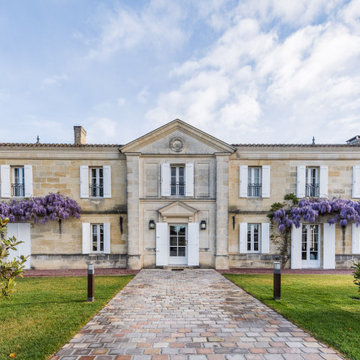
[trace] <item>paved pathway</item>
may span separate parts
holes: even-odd
[[[153,270],[142,270],[126,287],[113,298],[107,306],[103,309],[66,345],[54,356],[53,360],[218,360],[338,360],[342,359],[332,350],[328,348],[294,325],[249,295],[213,270],[191,270],[179,271]]]

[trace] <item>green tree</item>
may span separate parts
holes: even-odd
[[[16,250],[16,246],[21,243],[21,241],[17,241],[15,237],[7,238],[6,235],[6,226],[10,219],[6,218],[4,220],[0,218],[0,297],[8,297],[14,292],[14,288],[16,284],[15,279],[18,276],[22,276],[27,258],[22,255],[18,258],[11,260],[7,259],[10,250]]]

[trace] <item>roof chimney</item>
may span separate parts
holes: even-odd
[[[86,143],[86,133],[85,129],[81,126],[74,126],[74,144],[77,145],[85,145]]]

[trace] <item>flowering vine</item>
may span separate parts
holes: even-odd
[[[43,224],[50,220],[56,221],[68,219],[70,217],[74,217],[79,218],[80,216],[81,209],[75,200],[71,199],[60,194],[49,193],[49,194],[43,197],[35,197],[27,199],[16,200],[12,200],[9,202],[0,202],[0,216],[2,219],[9,218],[10,223],[18,221],[24,222],[28,221],[38,223],[39,221]]]
[[[299,228],[302,221],[313,223],[319,220],[319,217],[328,216],[328,223],[333,224],[337,223],[341,226],[346,226],[349,222],[360,223],[360,202],[351,200],[338,198],[328,199],[306,198],[299,201],[294,201],[291,206],[286,206],[286,203],[276,205],[271,214],[270,217],[273,222],[277,222],[279,231],[283,232],[291,228],[292,224]]]

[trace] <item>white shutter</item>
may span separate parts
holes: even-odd
[[[352,254],[360,254],[360,225],[357,226],[354,222],[352,225]]]
[[[302,198],[305,197],[305,192],[306,174],[306,167],[303,165],[299,165],[301,166],[297,166],[297,191],[296,195],[298,198]]]
[[[105,223],[103,224],[104,228],[104,253],[106,254],[110,254],[110,223]]]
[[[324,228],[323,235],[323,268],[326,269],[335,269],[335,224],[332,224],[324,223],[323,230]]]
[[[188,226],[188,265],[191,266],[199,266],[199,223],[195,222],[197,223],[189,223]]]
[[[239,226],[239,252],[242,253],[247,253],[247,240],[248,224],[246,223],[240,223]]]
[[[301,269],[302,267],[301,249],[302,239],[302,225],[301,223],[299,228],[296,228],[295,225],[292,225],[291,234],[291,269]]]
[[[328,196],[328,166],[320,166],[320,197],[323,198],[323,197],[327,198]]]
[[[360,198],[360,166],[358,165],[354,166],[353,167],[353,173],[352,192],[352,197],[355,198]]]
[[[262,197],[265,198],[269,198],[270,196],[270,167],[269,165],[266,165],[262,166]]]
[[[1,165],[1,197],[4,198],[10,198],[11,194],[10,189],[11,191],[10,182],[10,166],[8,165]]]
[[[156,223],[156,266],[164,266],[168,265],[168,224],[166,223]]]
[[[25,197],[32,197],[33,195],[33,180],[32,165],[24,165],[24,169],[25,187]]]
[[[187,163],[185,167],[185,195],[190,197],[194,196],[194,164],[192,163]]]
[[[80,166],[80,198],[88,198],[89,196],[89,173],[88,166]]]
[[[89,254],[91,249],[91,238],[90,223],[82,223],[82,254]]]
[[[12,250],[9,251],[9,255],[8,259],[11,260],[22,255],[25,256],[29,256],[25,264],[25,269],[30,269],[31,265],[31,261],[30,257],[31,253],[31,244],[30,223],[9,223],[7,226],[7,237],[11,237],[15,236],[16,240],[23,242],[16,246],[17,250],[16,251]]]
[[[261,232],[261,237],[262,241],[261,252],[265,254],[270,252],[270,224],[268,223],[262,223]]]
[[[242,198],[246,198],[248,193],[248,166],[246,165],[241,165],[239,169],[239,197]]]
[[[161,195],[164,196],[170,196],[171,193],[170,190],[171,175],[170,170],[170,164],[168,163],[163,163],[161,166]]]
[[[111,166],[103,166],[103,170],[104,188],[104,198],[111,198]]]

